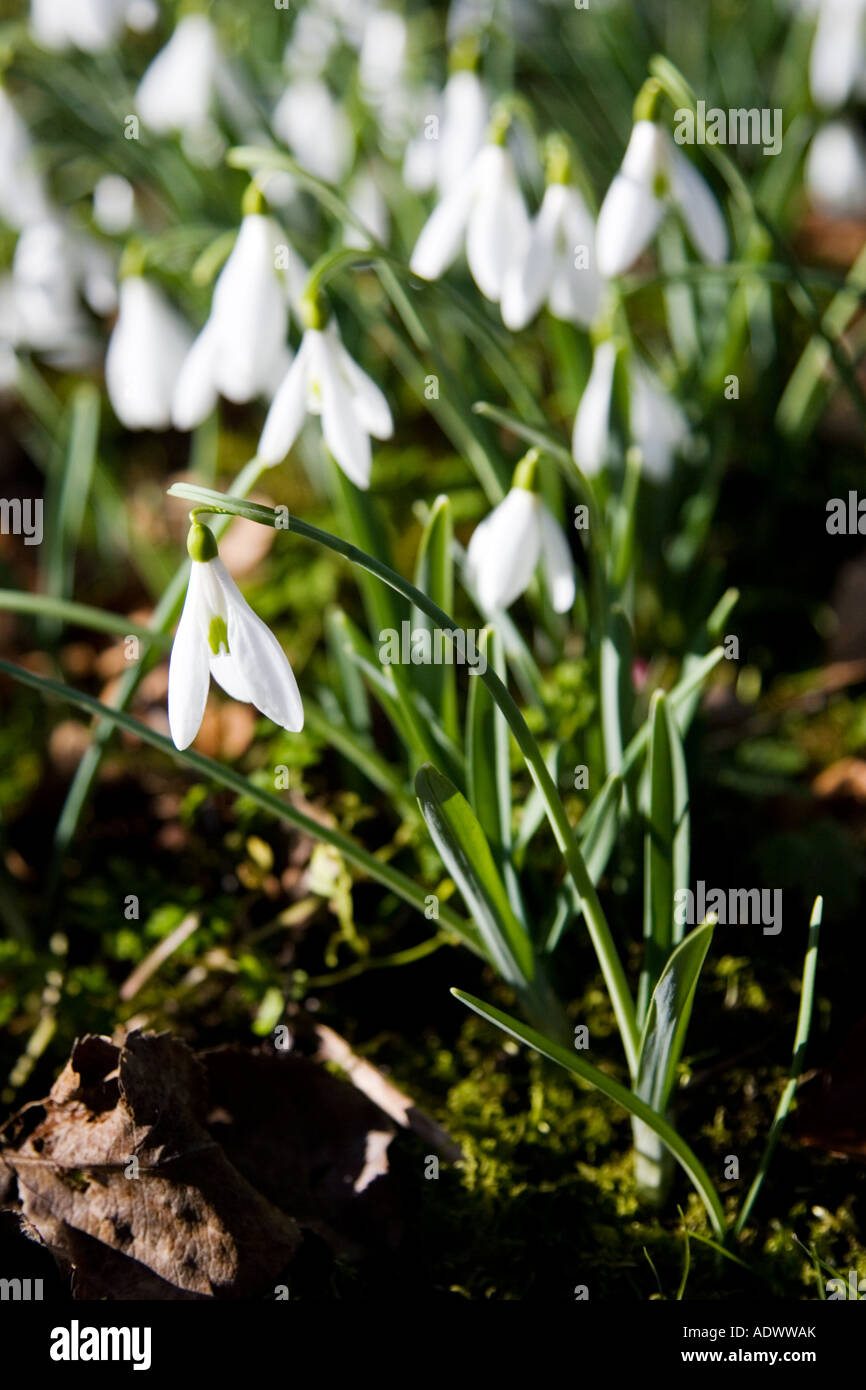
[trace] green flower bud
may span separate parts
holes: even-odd
[[[216,558],[218,554],[217,542],[209,527],[195,520],[191,525],[187,539],[187,549],[192,561],[200,563],[205,563]]]

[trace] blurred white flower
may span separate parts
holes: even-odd
[[[816,103],[826,109],[834,109],[842,105],[854,94],[862,94],[866,77],[866,35],[863,30],[866,19],[866,0],[817,0],[817,25],[810,56],[810,87]]]
[[[171,37],[146,70],[136,91],[135,106],[143,122],[159,135],[177,132],[196,133],[209,128],[221,56],[213,26],[203,14],[190,14],[179,21]]]
[[[469,269],[479,289],[490,301],[499,302],[506,273],[511,262],[522,257],[529,234],[529,220],[510,153],[502,145],[491,143],[484,146],[456,184],[452,186],[434,209],[419,236],[410,260],[412,272],[427,281],[437,279],[452,264],[464,244]]]
[[[323,72],[333,50],[339,41],[339,29],[335,20],[318,8],[312,6],[299,10],[283,55],[283,66],[292,77],[316,76]]]
[[[655,121],[641,118],[634,125],[622,164],[606,195],[599,213],[596,231],[598,269],[605,278],[618,275],[629,269],[652,240],[668,206],[675,206],[697,251],[705,261],[718,264],[726,258],[728,247],[727,229],[718,203],[704,179],[675,145],[668,131]]]
[[[50,219],[29,225],[19,236],[12,262],[11,274],[4,278],[0,314],[0,335],[8,342],[46,356],[59,365],[82,365],[92,344],[79,298],[79,285],[68,235],[58,220]]]
[[[369,235],[365,236],[359,227],[347,223],[344,234],[344,242],[348,247],[367,248],[373,241],[381,245],[388,245],[390,223],[387,205],[378,183],[369,169],[362,169],[356,174],[347,192],[347,204]]]
[[[288,147],[299,163],[312,174],[329,183],[340,183],[348,171],[354,158],[355,140],[352,125],[342,105],[333,96],[324,82],[318,79],[303,79],[291,82],[275,109],[271,121],[274,132]]]
[[[131,275],[120,282],[118,316],[109,341],[105,365],[106,386],[112,406],[119,420],[130,430],[166,430],[171,424],[171,403],[177,380],[192,341],[192,333],[186,322],[154,284],[140,275]]]
[[[488,615],[504,611],[528,588],[536,568],[541,563],[555,610],[564,613],[573,606],[576,591],[573,560],[562,529],[539,495],[518,483],[477,527],[469,543],[466,568],[467,580],[476,593],[481,607]]]
[[[237,239],[214,287],[210,316],[186,356],[173,397],[172,418],[177,429],[190,430],[202,421],[214,407],[219,394],[236,403],[247,402],[260,395],[272,396],[292,360],[286,342],[288,323],[288,303],[286,287],[277,270],[277,250],[281,243],[280,231],[269,216],[251,212],[243,218]]]
[[[177,748],[186,749],[198,733],[205,709],[211,675],[232,699],[252,704],[275,723],[293,733],[303,729],[303,707],[297,683],[285,653],[269,628],[251,609],[218,556],[215,538],[208,528],[196,522],[191,529],[188,547],[192,560],[188,590],[171,653],[169,669],[168,714],[172,738]]]
[[[42,181],[34,165],[32,145],[26,128],[2,86],[0,86],[0,220],[17,229],[48,216],[49,208]]]
[[[106,174],[98,180],[93,191],[93,216],[96,224],[106,235],[118,235],[128,230],[133,220],[135,212],[135,196],[132,184],[123,176],[115,174]]]
[[[405,19],[400,15],[390,10],[381,10],[371,14],[364,26],[359,58],[359,76],[362,92],[366,99],[374,104],[384,100],[392,89],[402,83],[404,76],[408,34]]]
[[[439,98],[429,93],[420,101],[421,129],[408,143],[404,157],[403,176],[405,184],[414,191],[425,192],[435,188],[441,197],[461,179],[484,144],[490,113],[489,103],[482,83],[474,72],[463,69],[451,73]]]
[[[257,451],[258,458],[268,464],[276,464],[284,458],[298,436],[306,413],[321,416],[323,435],[327,447],[345,474],[362,490],[369,486],[372,461],[370,438],[389,439],[394,431],[391,412],[381,391],[353,359],[342,344],[335,324],[332,320],[325,328],[307,328],[293,362],[274,398],[267,416]]]
[[[503,321],[511,330],[519,330],[529,323],[545,302],[554,316],[586,327],[592,323],[598,311],[601,293],[601,282],[595,266],[595,228],[592,217],[580,193],[574,188],[555,182],[548,185],[540,207],[532,222],[522,256],[512,261],[504,277],[501,304]]]
[[[92,53],[103,51],[115,41],[124,27],[127,17],[127,0],[30,0],[30,34],[35,43],[48,50],[61,50],[70,46]]]
[[[805,168],[805,181],[812,201],[828,213],[839,216],[858,216],[866,212],[866,142],[856,128],[848,121],[831,121],[818,131],[810,145]]]
[[[688,421],[682,409],[665,390],[658,378],[640,361],[631,356],[628,365],[628,398],[630,442],[641,450],[643,471],[648,476],[660,481],[669,476],[675,455],[685,444],[689,436]],[[617,352],[613,341],[605,340],[596,347],[591,373],[577,410],[572,437],[572,452],[578,466],[585,475],[594,476],[615,459],[618,452],[616,439],[611,425]]]
[[[69,230],[58,214],[26,226],[17,240],[10,273],[0,280],[0,336],[6,343],[40,354],[54,366],[69,370],[91,366],[97,359],[97,341],[82,307],[82,297],[95,313],[106,316],[116,308],[116,268],[111,254],[84,234]]]

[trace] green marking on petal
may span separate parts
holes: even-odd
[[[221,647],[224,647],[227,655],[229,650],[227,626],[225,620],[220,616],[214,616],[210,622],[208,634],[209,645],[214,655],[219,655]]]

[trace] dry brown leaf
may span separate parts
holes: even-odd
[[[341,1256],[356,1257],[369,1247],[394,1247],[403,1231],[387,1156],[396,1128],[382,1109],[353,1087],[302,1055],[228,1047],[197,1054],[171,1035],[131,1032],[121,1044],[95,1035],[77,1041],[68,1064],[43,1102],[25,1107],[0,1131],[0,1201],[18,1214],[26,1230],[50,1249],[63,1267],[72,1269],[77,1298],[242,1298],[269,1293],[298,1250],[303,1226],[326,1240]]]

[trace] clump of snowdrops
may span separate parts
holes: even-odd
[[[169,490],[191,504],[188,552],[141,634],[141,654],[107,703],[5,662],[3,672],[100,717],[68,795],[54,845],[63,859],[114,730],[133,732],[197,776],[219,782],[334,848],[347,864],[418,910],[419,937],[435,927],[488,964],[514,994],[513,1016],[455,988],[462,1003],[619,1103],[632,1116],[638,1188],[650,1204],[665,1201],[675,1159],[701,1197],[716,1239],[743,1230],[792,1099],[811,1019],[820,899],[810,926],[792,1074],[752,1187],[734,1208],[677,1128],[672,1104],[691,1011],[716,923],[677,924],[674,896],[690,884],[689,792],[683,742],[724,651],[737,596],[697,582],[724,461],[723,417],[748,366],[750,324],[772,325],[772,281],[788,284],[814,336],[778,406],[789,435],[807,430],[828,390],[826,361],[863,410],[862,391],[786,252],[780,232],[799,169],[784,153],[771,183],[720,146],[680,147],[673,138],[675,111],[696,110],[696,93],[669,59],[654,55],[597,131],[605,94],[533,102],[514,75],[523,62],[537,97],[539,72],[562,57],[553,17],[515,15],[513,33],[494,10],[456,2],[446,17],[330,0],[299,6],[155,4],[155,0],[36,0],[0,30],[0,209],[9,261],[0,306],[2,384],[31,412],[53,470],[59,552],[30,608],[45,620],[127,632],[128,621],[73,600],[67,549],[90,499],[110,511],[112,486],[98,463],[99,414],[132,433],[190,432],[192,479]],[[236,516],[276,529],[278,546],[321,546],[347,561],[362,590],[367,630],[341,616],[333,645],[332,716],[316,726],[402,816],[413,793],[462,912],[363,844],[193,748],[213,682],[291,734],[304,727],[305,677],[243,595],[220,557],[219,539]],[[406,431],[399,404],[411,394],[433,418],[483,505],[464,547],[453,496],[426,496],[413,579],[395,569],[380,526],[376,455]],[[574,825],[561,795],[563,768],[545,736],[545,673],[578,644],[591,673],[595,709],[575,787],[586,792],[585,812]],[[626,1076],[621,1082],[596,1065],[558,982],[557,949],[568,933],[588,933],[617,1024]],[[636,599],[661,554],[683,597],[678,676],[643,696],[634,688]],[[637,832],[644,840],[643,966],[631,981],[598,888],[620,837]],[[800,115],[826,153],[809,164],[815,197],[855,207],[865,184],[863,153],[843,125]],[[217,438],[223,403],[248,407],[258,433],[252,458],[222,491],[194,470],[205,441]],[[346,521],[340,536],[248,496],[280,469],[303,469]],[[176,623],[168,682],[168,739],[126,713],[143,673]],[[848,100],[826,61],[828,18],[822,6],[810,67],[816,105],[835,110]],[[527,866],[542,834],[555,843],[561,867],[542,914],[528,895]],[[379,643],[404,628],[441,639],[437,662],[382,663]],[[604,52],[613,5],[565,17],[569,60],[587,38]],[[369,737],[369,700],[391,728],[399,757],[384,759]],[[533,791],[515,801],[514,750],[529,770]],[[559,415],[549,419],[540,382],[553,371]],[[60,371],[73,383],[62,405],[45,378]],[[478,618],[471,632],[453,616],[457,596]],[[659,313],[649,334],[639,309],[654,295]],[[29,606],[7,591],[4,607]]]

